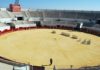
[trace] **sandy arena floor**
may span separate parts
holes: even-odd
[[[94,36],[95,35],[86,34],[81,32],[77,32],[65,30],[43,29],[33,29],[35,30],[18,31],[2,35],[1,37],[0,35],[0,56],[6,57],[6,58],[20,62],[27,63],[29,64],[41,66],[42,65],[48,65],[49,63],[50,58],[54,59],[53,60],[53,65],[55,65],[59,67],[70,67],[70,65],[73,65],[74,67],[89,66],[100,65],[100,37]],[[82,44],[82,43],[85,39],[87,40],[91,40],[91,44],[89,45]],[[60,36],[61,32],[69,33],[70,35],[70,37],[66,37],[61,35]],[[79,38],[77,39],[72,39],[71,37],[72,35],[75,35]],[[53,30],[57,32],[54,34],[51,33]]]

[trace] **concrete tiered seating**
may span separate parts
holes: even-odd
[[[8,11],[0,11],[0,17],[3,18],[10,18],[10,15],[6,12]]]
[[[65,26],[74,27],[78,24],[76,22],[72,22],[62,21],[44,21],[42,25],[45,26],[45,25],[52,26],[59,26],[57,25],[61,26]]]
[[[15,26],[15,28],[18,28],[16,29],[21,28],[25,28],[36,27],[36,24],[32,23],[34,22],[22,21],[15,21],[17,22],[13,22]]]
[[[27,11],[22,11],[22,14],[26,16],[24,17],[29,17],[27,18],[31,17],[29,12]]]
[[[63,11],[59,10],[41,10],[39,11],[29,11],[29,12],[31,15],[31,17],[43,17],[43,16],[47,18],[67,18],[80,19],[95,19],[100,17],[100,12],[94,11],[96,12],[92,11],[82,11],[68,10],[61,10]]]
[[[43,10],[43,15],[48,18],[59,18],[60,16],[59,11],[53,10],[55,11],[49,10],[45,10],[44,12]]]
[[[29,11],[30,17],[42,17],[43,16],[42,13],[43,12],[37,11]]]
[[[14,16],[17,16],[28,17],[24,11],[20,12],[13,12]]]

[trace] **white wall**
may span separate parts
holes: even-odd
[[[0,31],[9,30],[10,30],[10,26],[0,26]]]
[[[15,28],[26,27],[36,27],[36,24],[19,24],[17,25],[16,23]]]
[[[14,67],[14,70],[30,70],[30,67],[28,66],[25,66],[21,67]]]
[[[0,63],[0,70],[13,70],[13,66],[11,65],[6,64],[2,63]]]

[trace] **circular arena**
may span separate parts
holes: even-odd
[[[90,34],[82,32],[75,31],[71,30],[55,29],[41,28],[36,28],[32,29],[26,29],[28,30],[23,29],[9,32],[0,36],[0,56],[19,62],[32,65],[41,66],[51,67],[56,66],[58,68],[70,68],[70,66],[74,68],[78,68],[86,66],[96,66],[100,64],[100,38],[97,36]],[[52,64],[53,65],[49,66],[49,60],[52,59]]]
[[[15,0],[15,3],[13,4],[9,4],[9,8],[0,8],[0,70],[100,70],[100,11],[96,11],[68,10],[57,10],[43,9],[45,10],[39,9],[35,10],[30,8],[28,9],[26,9],[22,8],[19,2],[19,0]]]

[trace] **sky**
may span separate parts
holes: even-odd
[[[49,9],[64,10],[83,10],[96,11],[100,11],[100,0],[19,0],[22,7],[22,8],[26,8],[39,9]],[[14,3],[16,1],[14,0],[0,0],[0,7],[4,7],[2,8],[6,7],[10,7],[9,6],[10,3]]]

